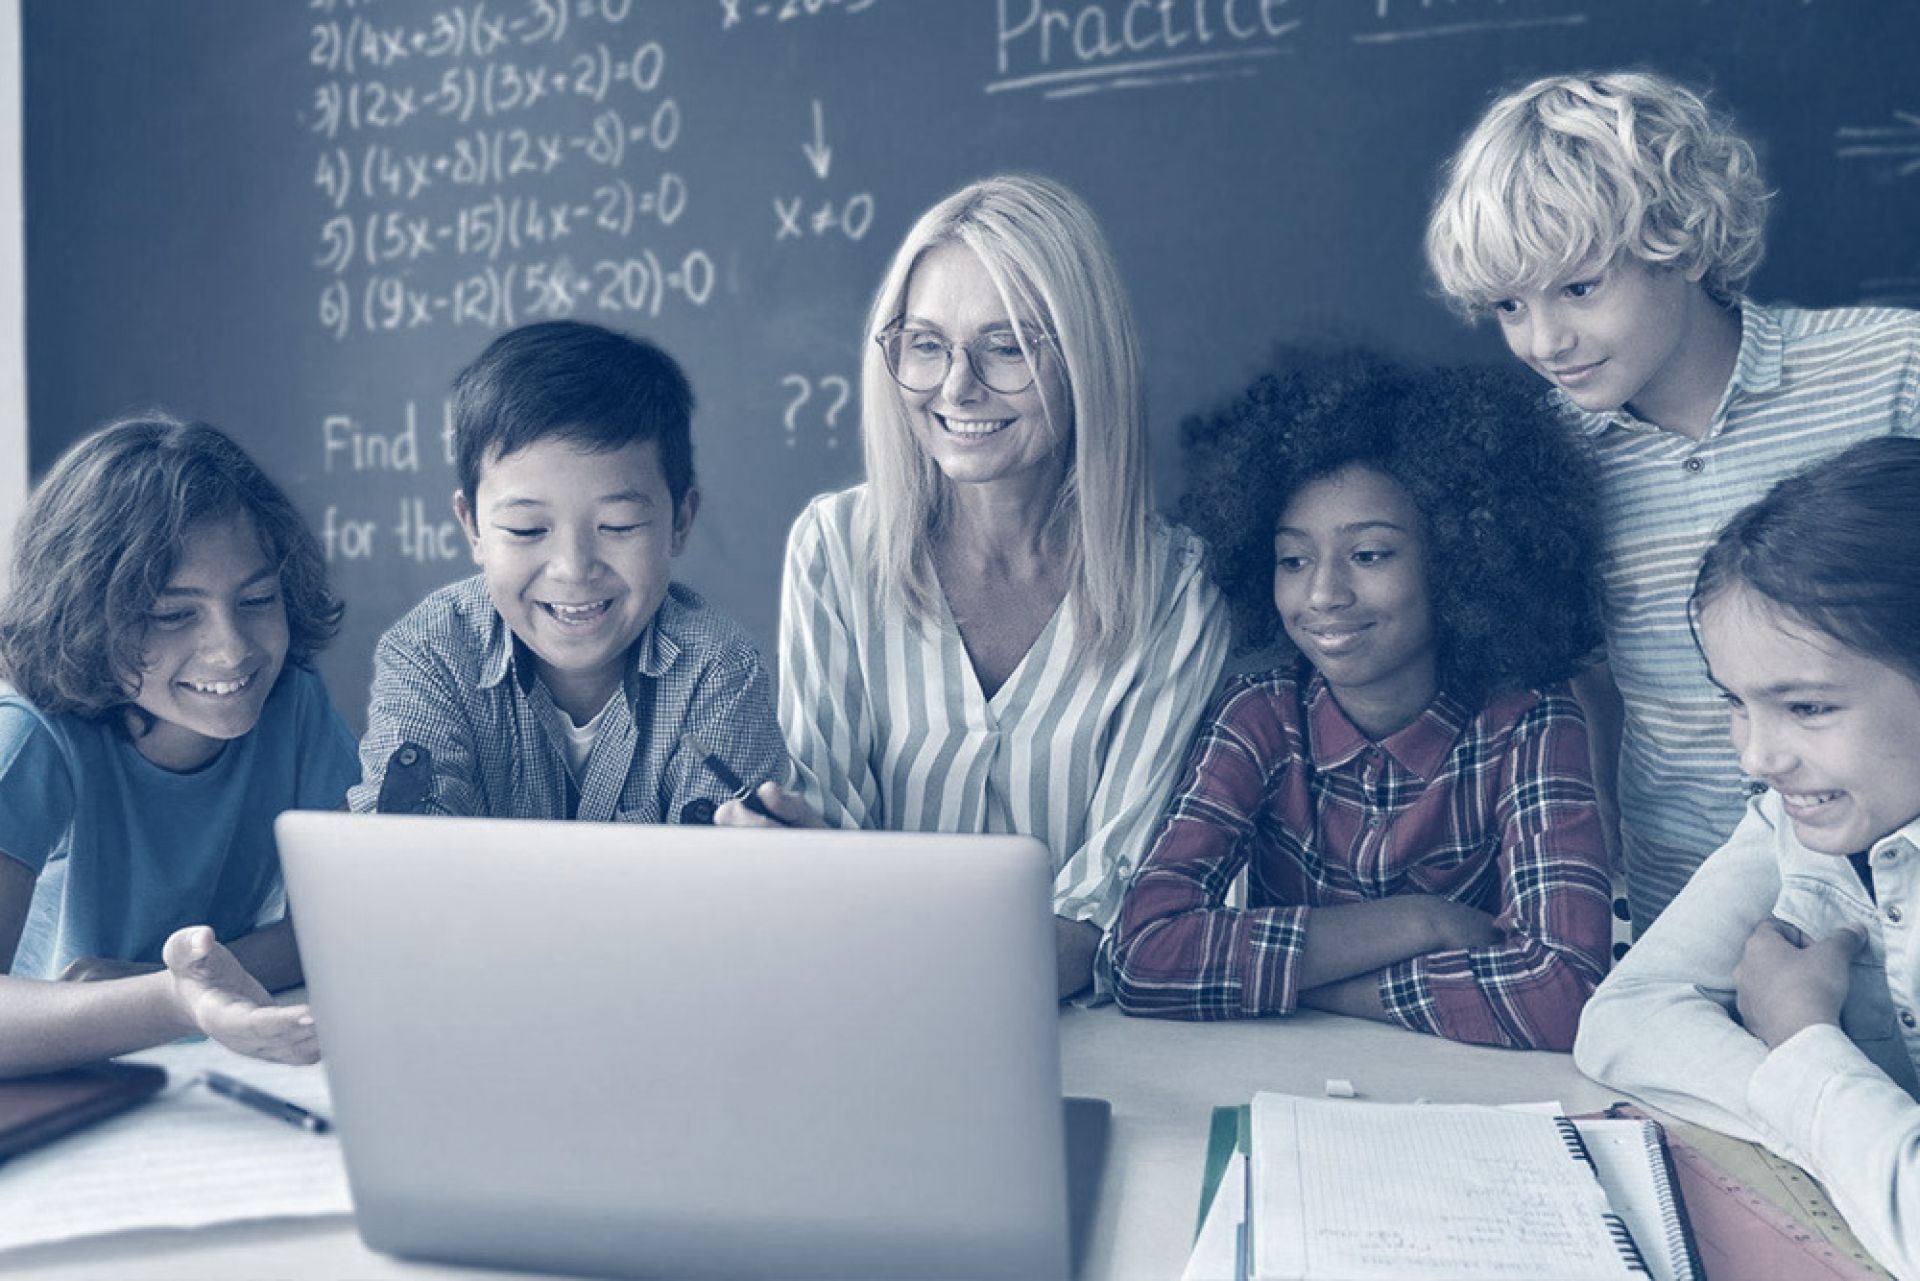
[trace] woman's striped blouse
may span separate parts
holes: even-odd
[[[1020,833],[1041,838],[1054,857],[1056,914],[1110,929],[1123,891],[1160,820],[1189,742],[1222,671],[1229,641],[1226,611],[1204,568],[1201,542],[1182,529],[1157,523],[1151,542],[1152,621],[1137,649],[1105,663],[1090,658],[1069,596],[1003,686],[986,699],[950,615],[920,621],[880,591],[867,489],[863,486],[816,499],[796,522],[788,541],[780,624],[779,715],[804,793],[832,825],[914,831]]]

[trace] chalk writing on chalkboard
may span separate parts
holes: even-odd
[[[1357,44],[1388,44],[1396,42],[1488,34],[1533,28],[1582,26],[1588,21],[1585,13],[1534,15],[1515,13],[1504,0],[1375,0],[1374,28],[1352,33],[1351,38]]]
[[[722,30],[730,29],[750,19],[760,19],[782,22],[838,11],[847,14],[856,14],[870,7],[875,0],[720,0],[722,11]]]
[[[1316,35],[1338,40],[1338,32],[1312,25],[1329,13],[1286,0],[1100,0],[1075,4],[1050,3],[1046,0],[996,0],[996,78],[985,87],[987,93],[1031,90],[1048,99],[1072,98],[1103,91],[1185,85],[1209,79],[1252,76],[1268,70],[1277,56],[1307,48]],[[1509,0],[1374,0],[1370,25],[1345,34],[1352,44],[1377,45],[1548,28],[1580,27],[1589,21],[1585,12],[1537,14],[1517,12]]]
[[[317,228],[313,266],[326,278],[317,296],[316,319],[338,342],[357,334],[391,334],[442,325],[490,330],[591,310],[605,315],[658,317],[668,306],[705,306],[717,286],[717,266],[706,246],[669,244],[660,237],[679,225],[694,196],[683,173],[663,166],[682,138],[686,118],[669,85],[669,51],[659,39],[623,39],[633,0],[529,0],[518,10],[479,3],[449,6],[408,24],[318,0],[313,7],[343,14],[311,23],[308,62],[320,78],[299,121],[319,144],[312,180],[330,212]],[[862,236],[872,219],[871,196],[794,212],[795,225]],[[457,189],[473,199],[449,210],[437,196],[441,188]],[[436,213],[419,213],[415,203],[431,199]],[[560,49],[571,25],[575,41]]]
[[[799,433],[802,426],[821,431],[825,446],[830,449],[838,448],[841,432],[852,428],[851,418],[846,412],[852,398],[853,384],[849,378],[837,374],[811,378],[804,374],[790,373],[781,378],[781,386],[792,395],[785,405],[783,419],[787,446],[794,447],[801,443]],[[808,411],[803,420],[801,411]]]
[[[871,192],[861,191],[848,196],[837,207],[832,197],[825,197],[812,201],[805,194],[775,195],[772,202],[777,225],[774,235],[776,241],[822,236],[837,233],[852,241],[862,240],[872,225],[876,208]],[[831,169],[832,151],[826,140],[825,114],[822,102],[816,97],[812,102],[812,138],[801,145],[801,151],[815,177],[823,183],[827,180]]]
[[[988,93],[1035,89],[1045,98],[1068,98],[1111,89],[1136,89],[1257,73],[1257,62],[1284,53],[1286,40],[1302,25],[1289,0],[1168,0],[1155,4],[1110,0],[1065,5],[1037,0],[998,0],[995,40],[997,79],[985,87]]]
[[[1836,130],[1836,154],[1841,159],[1870,161],[1886,165],[1903,178],[1920,175],[1920,111],[1896,110],[1891,113],[1893,123],[1864,126],[1842,126]]]
[[[706,243],[698,229],[699,190],[675,157],[689,129],[670,38],[642,28],[643,9],[631,0],[491,0],[447,5],[424,13],[362,0],[313,0],[305,60],[314,79],[296,122],[313,148],[312,183],[320,204],[309,261],[319,279],[314,318],[336,343],[441,328],[472,329],[476,340],[520,323],[577,316],[613,323],[707,305],[723,288],[720,264],[738,257],[739,245]],[[792,137],[794,169],[767,194],[768,236],[791,249],[825,238],[858,243],[876,225],[876,197],[834,170],[830,103],[815,95]],[[319,454],[323,475],[394,474],[430,483],[421,468],[453,464],[448,410],[407,401],[391,423],[334,411],[320,420]],[[321,539],[330,561],[458,561],[466,551],[456,522],[439,518],[440,494],[403,493],[389,516],[358,508],[349,493],[320,510]],[[844,371],[800,368],[779,377],[781,434],[789,448],[838,450],[854,429],[853,381]],[[720,28],[860,13],[872,0],[774,0],[719,6]]]
[[[1843,125],[1835,129],[1835,156],[1842,162],[1866,165],[1885,185],[1920,176],[1920,111],[1893,109],[1888,122],[1869,125]],[[1920,306],[1920,258],[1911,263],[1912,273],[1874,275],[1861,281],[1859,292],[1866,303],[1896,306]]]
[[[413,400],[405,403],[399,425],[386,430],[343,413],[327,414],[322,418],[320,448],[326,474],[400,473],[420,474],[424,458],[434,458],[447,469],[454,465],[451,404],[443,399],[433,409],[431,422]],[[432,501],[413,493],[398,499],[397,518],[384,528],[379,520],[344,513],[338,503],[329,503],[323,508],[320,525],[321,544],[329,561],[365,561],[382,552],[418,563],[457,562],[467,551],[457,523],[441,515],[447,510],[437,494]]]

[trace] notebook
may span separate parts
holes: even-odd
[[[1064,1277],[1070,1266],[1049,856],[1031,838],[290,813],[275,824],[360,1230],[368,1245],[393,1254],[543,1271],[685,1277]]]
[[[132,1107],[156,1094],[167,1083],[166,1071],[150,1064],[104,1063],[80,1068],[0,1082],[0,1161]]]
[[[1257,1281],[1462,1281],[1479,1278],[1633,1281],[1653,1276],[1623,1218],[1614,1211],[1578,1128],[1565,1118],[1472,1105],[1403,1105],[1314,1100],[1263,1092],[1251,1104],[1247,1202],[1248,1274]]]
[[[1650,1119],[1573,1119],[1615,1212],[1620,1214],[1656,1281],[1704,1281],[1706,1274],[1700,1260],[1682,1192],[1661,1125]]]

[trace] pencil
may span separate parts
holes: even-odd
[[[709,753],[704,756],[704,764],[724,786],[730,789],[748,810],[783,826],[795,826],[790,821],[773,812],[758,797],[756,788],[749,788],[717,754]]]

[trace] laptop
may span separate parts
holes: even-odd
[[[622,825],[289,811],[275,825],[362,1239],[394,1255],[531,1270],[668,1277],[1064,1277],[1070,1267],[1049,858],[1032,838]]]

